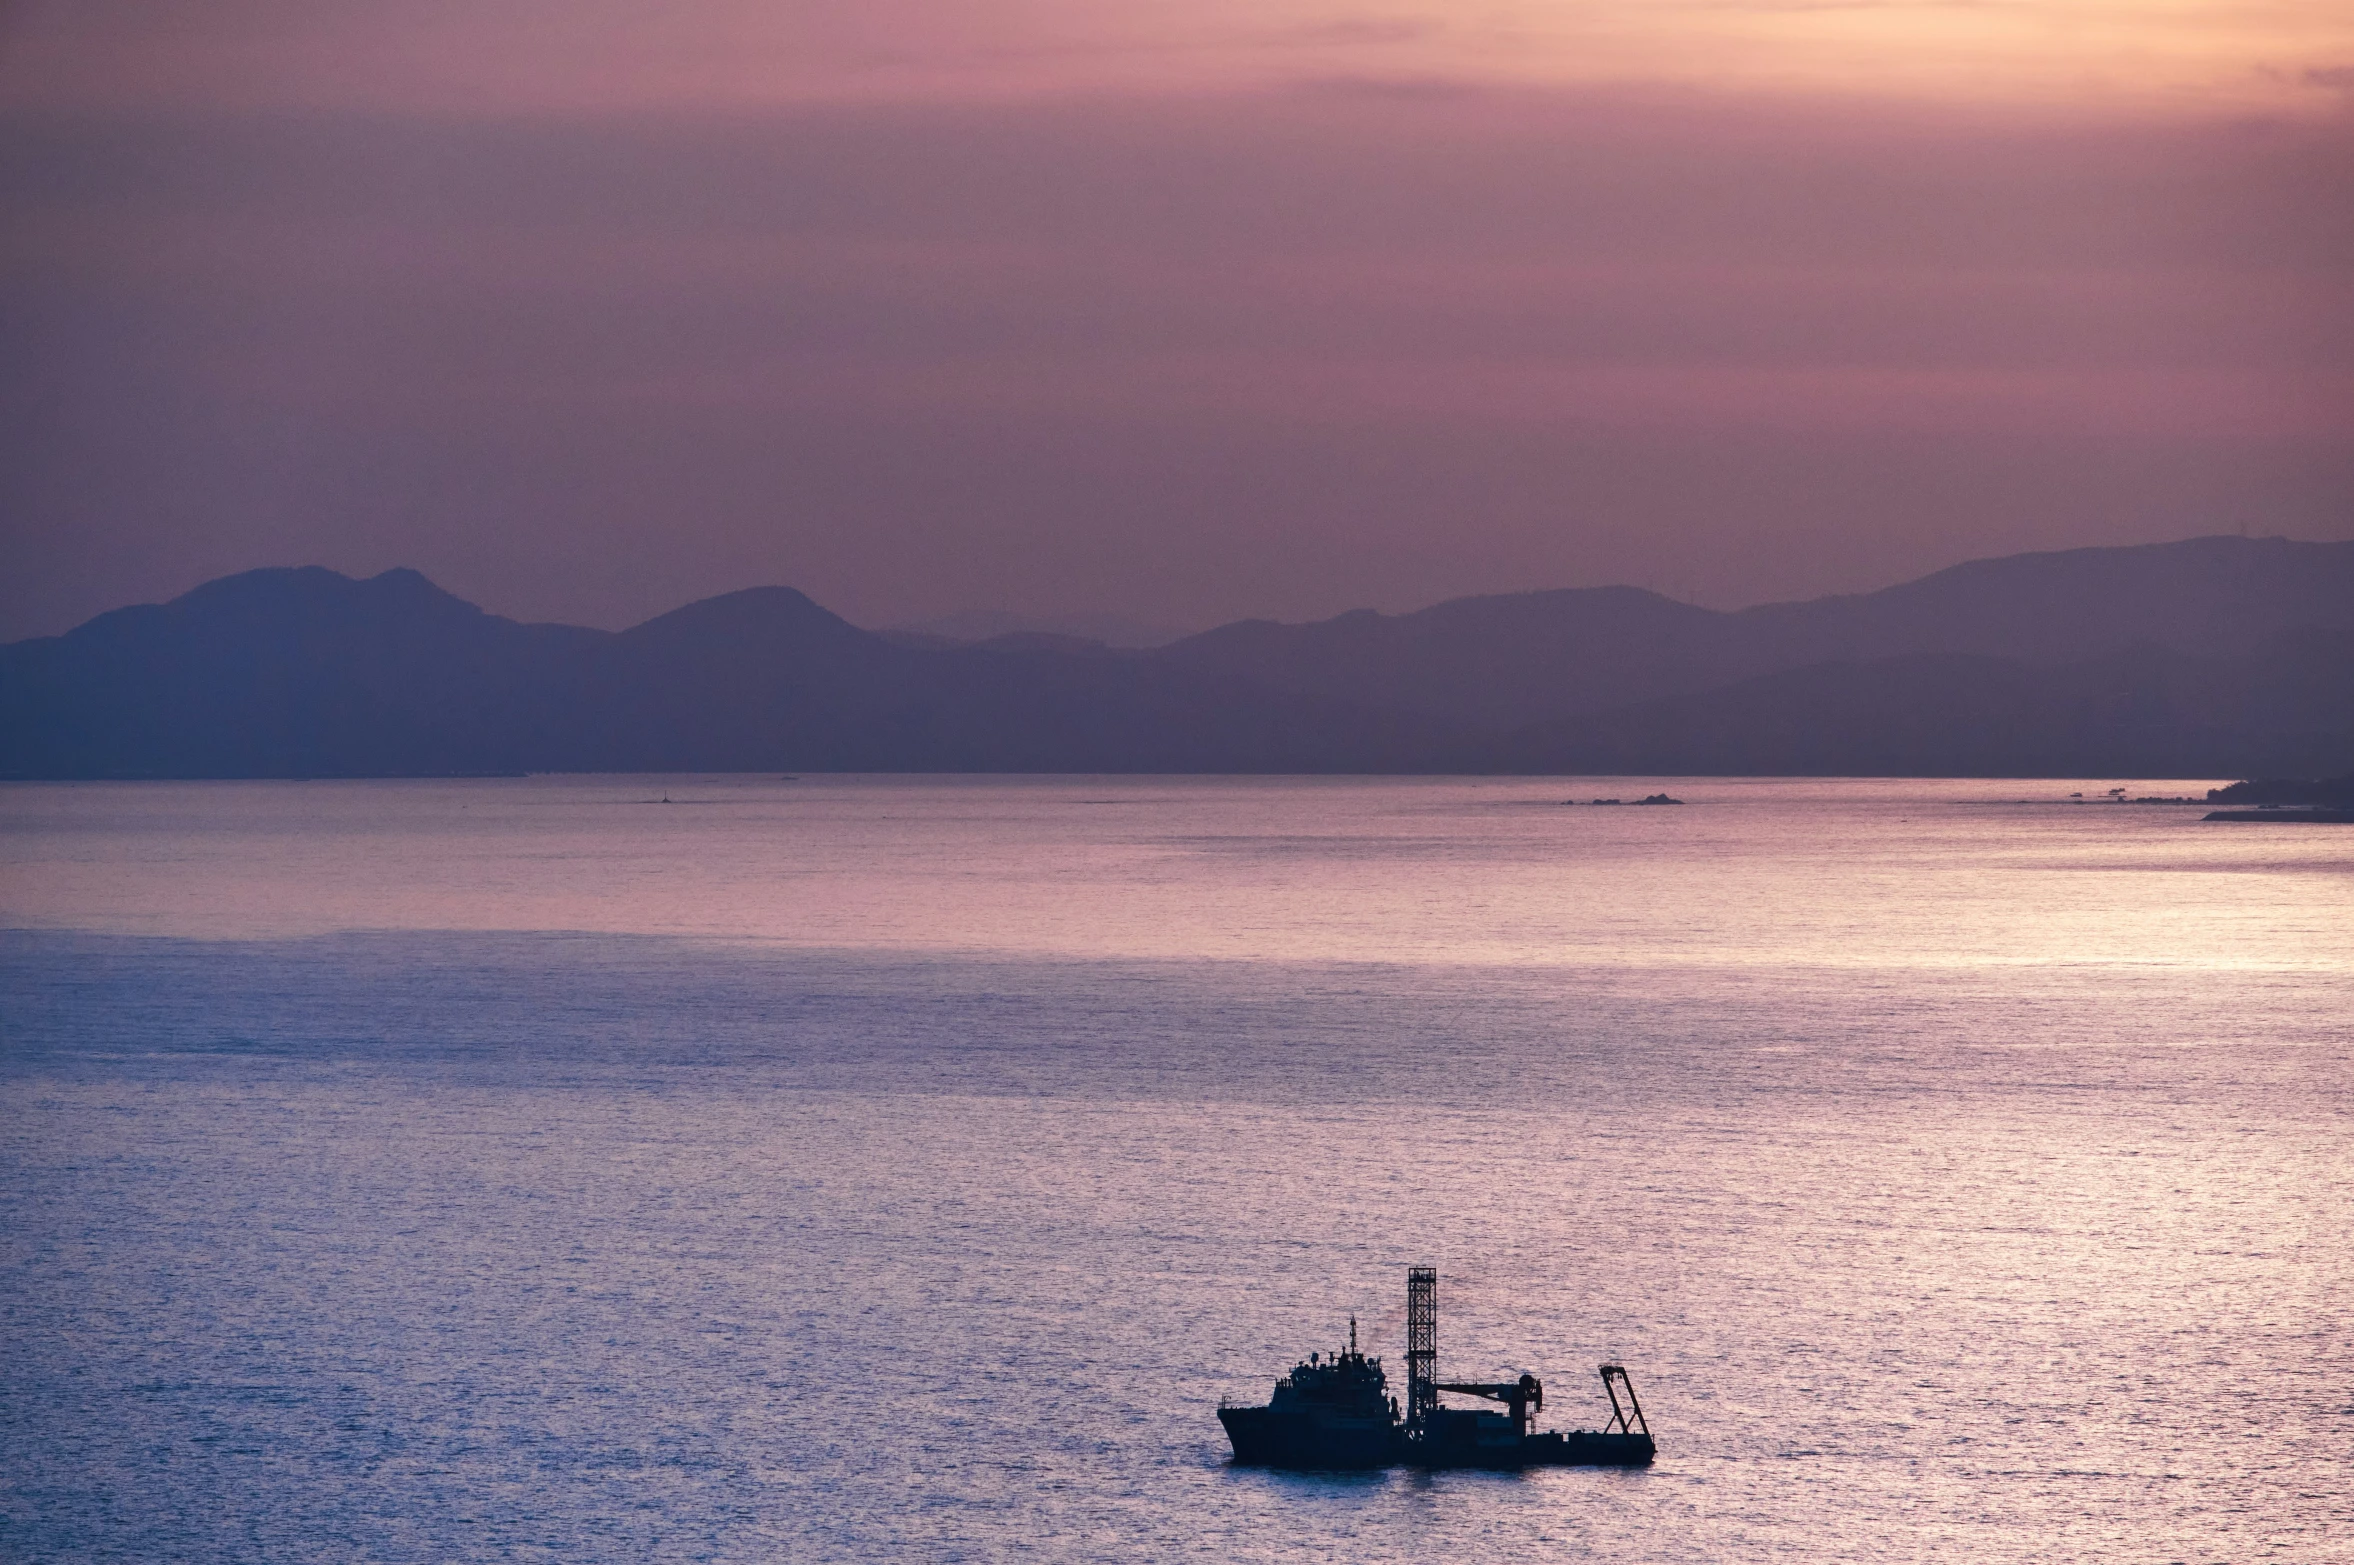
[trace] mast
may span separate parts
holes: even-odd
[[[1409,1269],[1407,1304],[1408,1431],[1419,1438],[1429,1416],[1438,1409],[1438,1395],[1436,1387],[1437,1335],[1437,1272],[1434,1267],[1418,1266]]]

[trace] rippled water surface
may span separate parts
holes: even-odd
[[[1562,806],[1659,782],[610,779],[0,788],[0,1557],[12,1560],[2296,1560],[2354,1559],[2354,829],[2203,825],[2195,808],[2101,804],[2099,783],[1668,782],[1684,808]],[[1446,1373],[1545,1375],[1552,1422],[1595,1423],[1600,1359],[1629,1364],[1663,1452],[1652,1470],[1306,1478],[1230,1469],[1214,1410],[1361,1324],[1397,1365],[1405,1267],[1439,1266]]]

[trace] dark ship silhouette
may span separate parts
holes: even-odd
[[[1543,1408],[1543,1383],[1531,1373],[1506,1382],[1444,1382],[1437,1379],[1435,1268],[1415,1267],[1408,1274],[1407,1406],[1391,1397],[1381,1361],[1359,1351],[1355,1318],[1351,1317],[1349,1349],[1328,1357],[1315,1352],[1277,1383],[1266,1406],[1223,1403],[1218,1411],[1238,1464],[1316,1470],[1359,1470],[1405,1465],[1433,1468],[1519,1468],[1538,1465],[1649,1465],[1656,1451],[1625,1368],[1609,1363],[1599,1367],[1613,1416],[1602,1430],[1534,1432],[1530,1418]],[[1442,1392],[1501,1402],[1505,1412],[1445,1407]]]

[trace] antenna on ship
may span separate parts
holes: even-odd
[[[1350,1352],[1353,1357],[1358,1354],[1358,1342],[1357,1319],[1353,1313],[1350,1317]]]

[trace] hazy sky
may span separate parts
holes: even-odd
[[[2354,7],[2337,0],[1583,0],[1366,7],[1273,0],[665,0],[21,0],[0,8],[0,397],[5,397],[0,638],[39,633],[254,564],[412,565],[501,613],[615,625],[740,585],[788,582],[864,624],[977,608],[1112,610],[1183,624],[1413,606],[1468,592],[1633,581],[1719,606],[1877,585],[1980,554],[2235,531],[2354,538]]]

